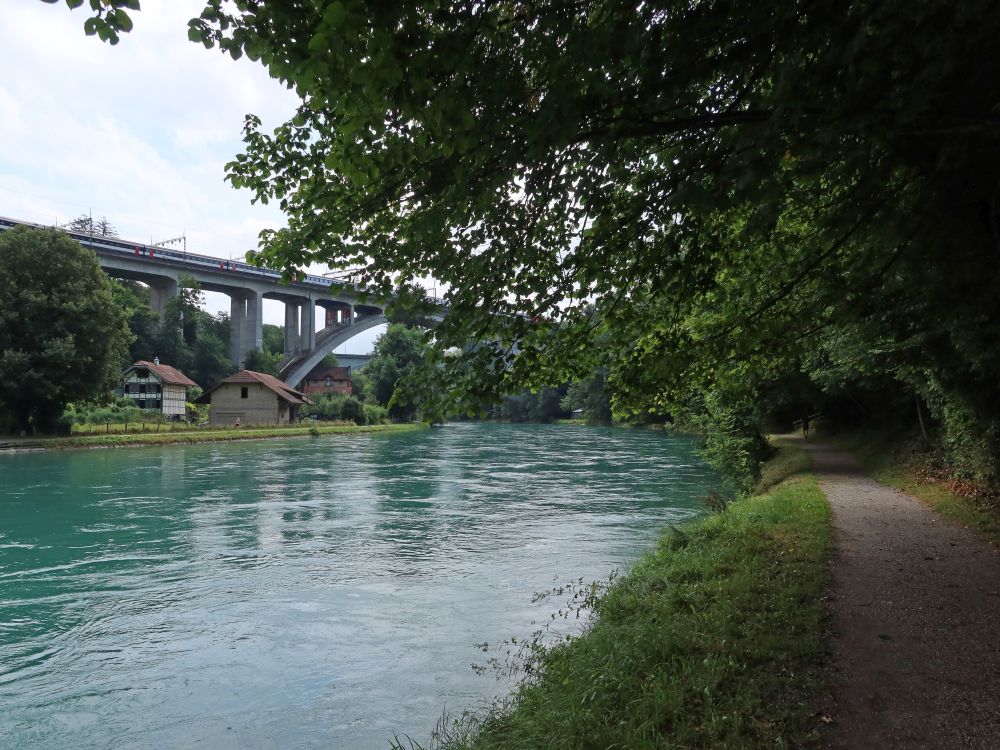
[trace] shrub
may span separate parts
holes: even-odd
[[[324,420],[337,420],[342,418],[343,406],[347,396],[339,393],[323,393],[313,397],[314,405],[304,407],[302,412],[303,416],[309,417],[309,416]]]
[[[341,419],[348,421],[353,421],[357,424],[361,425],[365,424],[365,418],[363,412],[363,407],[361,402],[356,398],[351,396],[344,398],[341,408]]]
[[[362,404],[362,412],[365,424],[382,424],[388,422],[388,410],[382,406],[371,402]]]
[[[972,405],[949,393],[933,382],[926,390],[928,406],[933,416],[937,418],[939,431],[938,438],[943,455],[942,461],[954,477],[983,488],[996,488],[1000,483],[1000,425],[979,413]]]

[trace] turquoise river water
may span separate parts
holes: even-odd
[[[457,424],[411,433],[165,447],[0,455],[0,748],[386,748],[395,733],[426,742],[441,712],[472,708],[511,686],[470,668],[487,657],[474,644],[528,634],[562,602],[533,600],[533,593],[570,580],[603,578],[647,550],[665,524],[700,513],[699,496],[717,480],[684,439],[653,431],[575,426]]]

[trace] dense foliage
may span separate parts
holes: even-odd
[[[272,354],[277,354],[282,355],[284,352],[284,327],[272,324],[264,323],[262,327],[263,343],[263,351]]]
[[[389,414],[385,406],[374,402],[363,402],[356,397],[338,393],[326,393],[311,396],[314,403],[303,408],[302,413],[303,417],[312,417],[323,420],[351,421],[361,425],[383,424],[389,421]]]
[[[283,356],[281,353],[274,353],[267,351],[263,351],[255,348],[247,351],[243,363],[243,368],[249,370],[277,376],[280,363]]]
[[[376,341],[372,353],[364,369],[370,398],[377,403],[387,406],[391,418],[400,421],[408,421],[416,417],[420,403],[410,390],[397,387],[401,381],[417,372],[424,362],[427,351],[427,337],[424,331],[393,322]]]
[[[548,422],[558,419],[570,417],[572,410],[565,407],[563,403],[566,392],[566,386],[557,387],[550,387],[540,388],[534,392],[528,391],[521,394],[504,396],[501,403],[493,410],[492,417],[499,419],[508,419],[513,422]]]
[[[197,281],[190,278],[182,278],[178,294],[167,302],[154,339],[155,353],[162,361],[179,369],[202,387],[207,387],[223,379],[234,371],[230,356],[230,317],[224,313],[213,315],[204,310],[204,295]]]
[[[111,278],[111,288],[115,306],[124,311],[132,337],[128,349],[127,362],[123,363],[123,367],[141,359],[152,360],[158,351],[158,339],[160,328],[160,318],[150,307],[150,296],[148,288],[136,281]]]
[[[588,421],[601,422],[608,422],[612,420],[611,397],[607,382],[607,370],[599,367],[593,374],[574,381],[569,384],[563,397],[561,404],[566,411],[572,412],[580,410],[582,417]]]
[[[1000,297],[995,292],[1000,264],[1000,129],[997,124],[1000,14],[991,0],[730,2],[584,0],[569,4],[442,2],[372,4],[354,0],[206,0],[204,12],[190,23],[191,39],[260,61],[303,99],[294,118],[268,135],[252,115],[245,126],[246,151],[229,164],[229,181],[288,212],[288,227],[263,233],[259,261],[293,272],[311,262],[366,268],[364,283],[384,291],[416,278],[434,277],[446,287],[451,313],[435,332],[441,382],[428,381],[427,397],[461,394],[468,403],[585,376],[609,362],[617,412],[628,415],[654,408],[700,424],[737,466],[756,467],[756,436],[769,415],[816,407],[879,402],[896,411],[923,408],[955,463],[970,476],[996,483],[1000,450],[1000,401],[993,396],[1000,373]],[[458,357],[439,356],[455,345],[463,348]]]
[[[120,373],[130,338],[125,311],[114,303],[113,285],[100,268],[96,255],[59,231],[20,227],[0,233],[0,422],[17,430],[52,431],[68,402],[95,397],[112,387]]]
[[[81,404],[69,404],[63,415],[64,419],[74,425],[97,425],[137,423],[159,423],[164,421],[164,415],[158,410],[140,409],[133,400],[126,398],[117,398],[108,403],[99,405]]]

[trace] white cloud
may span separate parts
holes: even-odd
[[[124,238],[156,242],[186,234],[188,250],[225,258],[239,257],[256,246],[260,230],[280,227],[285,219],[274,206],[252,205],[249,191],[235,191],[224,182],[224,165],[242,150],[241,135],[245,113],[258,114],[269,129],[291,116],[298,99],[260,66],[245,59],[236,62],[216,51],[187,41],[187,22],[204,8],[203,0],[143,0],[141,12],[133,14],[135,29],[113,48],[82,32],[87,7],[71,13],[64,4],[2,0],[0,20],[0,142],[0,215],[47,224],[64,223],[82,214],[107,217]],[[282,304],[265,301],[265,322],[284,325]],[[380,327],[348,343],[349,352],[368,351]],[[210,311],[229,311],[228,297],[208,293]]]
[[[261,228],[282,226],[284,216],[273,206],[251,205],[248,191],[235,191],[224,182],[224,165],[242,149],[241,134],[245,113],[254,112],[271,128],[290,116],[298,100],[261,67],[246,60],[236,61],[186,40],[187,21],[204,7],[203,0],[144,0],[142,11],[134,14],[135,29],[114,48],[84,34],[85,9],[69,12],[63,3],[3,2],[0,18],[0,122],[0,214],[51,225],[85,213],[107,217],[125,238],[158,241],[187,233],[189,250],[229,258],[256,247]],[[267,322],[284,323],[280,310],[270,310]],[[214,309],[229,309],[224,298],[213,305]]]

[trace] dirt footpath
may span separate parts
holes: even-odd
[[[825,736],[825,747],[841,749],[896,748],[1000,748],[1000,553],[980,536],[937,514],[909,496],[868,480],[851,457],[812,441],[797,441],[811,452],[821,487],[832,505],[834,525],[833,583],[829,605],[833,631],[832,695],[821,711],[833,720]]]

